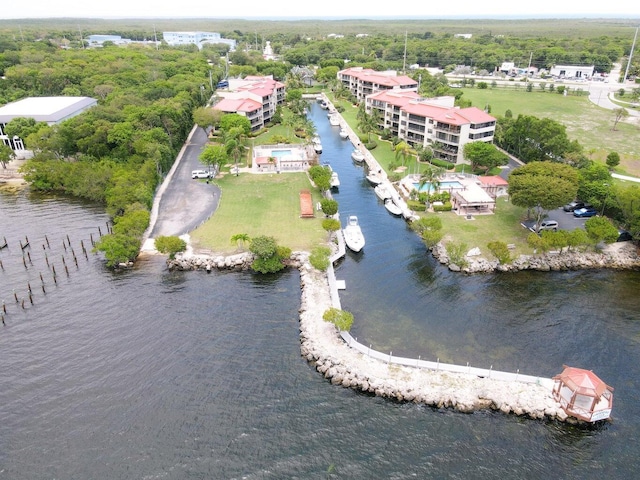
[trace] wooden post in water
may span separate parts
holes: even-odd
[[[19,300],[18,299],[17,295],[15,291],[15,290],[14,288],[13,293],[14,297],[16,301],[17,304]]]
[[[100,238],[102,235],[102,234],[100,226],[98,226],[98,230]]]
[[[0,262],[0,270],[1,268],[4,272],[4,267],[1,259]]]
[[[47,255],[45,252],[45,258],[47,266],[50,267],[49,260]]]
[[[28,268],[26,262],[26,260],[24,255],[24,253],[22,257],[23,263],[23,264],[26,270]]]
[[[30,255],[30,253],[31,252],[27,251],[27,255],[30,265],[33,265]]]
[[[46,243],[48,248],[50,248],[49,240],[48,239],[47,235],[45,235],[45,237]]]
[[[91,232],[90,234],[90,239],[92,246],[95,246],[95,243],[93,238],[93,234]]]
[[[67,247],[65,242],[64,239],[62,243],[65,251],[65,252],[67,251]]]
[[[71,246],[70,241],[68,233],[66,236],[68,245],[70,246],[70,244]]]
[[[3,299],[2,304],[3,311],[6,315],[7,312],[6,311],[6,305],[4,300]]]

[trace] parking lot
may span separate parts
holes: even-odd
[[[570,231],[579,228],[584,228],[585,221],[589,218],[582,218],[574,217],[572,212],[565,212],[561,207],[559,208],[548,212],[548,216],[543,219],[550,220],[554,220],[558,222],[558,229]],[[522,224],[524,227],[532,231],[535,223],[535,219],[530,220],[525,220]]]

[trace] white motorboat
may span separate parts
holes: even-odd
[[[390,213],[394,215],[399,216],[402,214],[402,209],[394,202],[392,198],[387,198],[384,202],[385,207]]]
[[[359,225],[357,216],[353,215],[349,216],[347,226],[342,230],[344,239],[346,244],[349,249],[355,252],[360,252],[365,245],[365,239],[362,233],[361,229]]]
[[[354,149],[351,155],[352,160],[357,163],[362,163],[364,160],[364,154],[360,151],[358,149]]]
[[[343,139],[347,139],[349,136],[349,134],[347,130],[343,128],[342,127],[339,133],[339,136]]]
[[[374,189],[375,194],[383,201],[384,201],[391,198],[392,197],[391,193],[384,184],[378,184]]]
[[[322,152],[322,144],[318,141],[319,142],[314,142],[313,145],[314,150],[317,154],[321,154]]]
[[[331,175],[330,186],[333,188],[337,188],[340,186],[340,182],[339,178],[338,173],[334,171]]]
[[[327,102],[323,100],[320,105],[322,109],[326,109],[325,110],[329,108],[328,104]]]
[[[340,119],[338,115],[336,114],[332,114],[334,115],[329,116],[329,121],[332,126],[339,126],[340,124]]]
[[[366,177],[366,178],[374,187],[378,185],[382,182],[382,178],[377,174],[373,172],[370,172]]]

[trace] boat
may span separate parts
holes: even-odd
[[[349,216],[347,226],[342,230],[344,239],[346,244],[349,249],[355,252],[360,252],[365,245],[365,239],[362,233],[361,229],[359,225],[357,216],[353,215]]]
[[[329,107],[326,101],[323,100],[320,105],[321,108],[326,110],[326,109],[330,108]]]
[[[402,209],[394,202],[392,198],[387,198],[384,202],[385,207],[390,213],[394,215],[399,216],[402,214]]]
[[[314,142],[313,145],[314,150],[317,154],[321,154],[322,152],[322,144],[318,141],[319,142]]]
[[[332,126],[336,126],[340,125],[340,119],[337,114],[332,114],[334,115],[329,116],[329,121]]]
[[[355,148],[351,154],[351,159],[357,163],[362,163],[364,160],[364,154],[357,149],[356,150]]]
[[[366,178],[374,187],[378,185],[382,182],[382,179],[377,173],[371,172],[366,176]]]
[[[312,137],[312,143],[320,143],[321,141],[320,136],[316,134]]]
[[[347,139],[349,136],[349,134],[347,130],[343,128],[342,127],[339,133],[339,136],[343,139]]]
[[[381,184],[378,184],[374,189],[375,194],[383,201],[390,199],[392,195],[391,194],[385,185]]]
[[[340,186],[340,181],[337,172],[332,172],[331,176],[330,185],[332,188],[336,188]]]

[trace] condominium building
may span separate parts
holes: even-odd
[[[229,45],[231,50],[235,50],[236,44],[236,40],[222,38],[219,33],[212,32],[190,31],[185,31],[183,32],[163,32],[163,40],[169,45],[174,46],[194,44],[201,50],[204,44],[214,44],[219,43]]]
[[[381,91],[391,90],[398,91],[417,91],[418,87],[418,82],[406,75],[398,75],[396,71],[377,71],[360,67],[353,67],[342,70],[337,73],[338,80],[360,101],[364,100],[366,96]]]
[[[222,98],[212,107],[226,113],[237,113],[245,116],[250,120],[252,131],[261,129],[269,122],[275,113],[277,106],[285,102],[285,85],[278,81],[274,80],[272,76],[248,76],[243,79],[229,79],[229,88],[225,90],[217,90],[216,95]]]
[[[368,113],[378,115],[381,129],[389,129],[394,135],[413,146],[430,146],[434,152],[434,157],[452,163],[469,163],[464,159],[463,148],[465,144],[476,141],[492,142],[495,133],[496,119],[482,110],[475,107],[461,108],[454,106],[455,97],[422,98],[416,91],[381,91],[366,97],[366,109]]]

